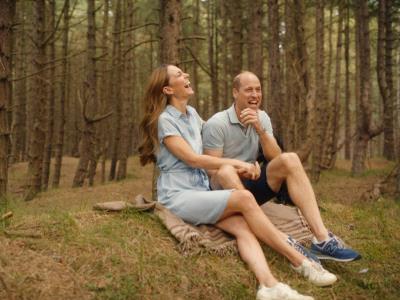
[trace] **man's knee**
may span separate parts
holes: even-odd
[[[293,152],[289,152],[291,153],[284,153],[279,156],[279,158],[281,161],[282,165],[288,172],[293,171],[299,168],[302,168],[302,165],[300,160],[297,154]]]

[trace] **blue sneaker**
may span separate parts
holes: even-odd
[[[352,249],[345,246],[342,240],[341,240],[336,236],[329,231],[329,240],[319,243],[314,239],[311,246],[311,252],[316,255],[320,259],[333,260],[337,261],[346,262],[357,260],[361,258],[361,255]]]
[[[310,260],[315,262],[320,265],[321,263],[317,256],[316,255],[312,253],[297,241],[290,236],[288,236],[287,243],[291,246],[297,251]]]

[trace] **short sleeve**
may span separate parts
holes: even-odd
[[[190,107],[191,109],[191,111],[195,116],[198,123],[198,125],[200,129],[201,132],[203,127],[205,123],[205,122],[200,116],[194,108]]]
[[[223,129],[220,124],[218,124],[215,120],[211,119],[204,124],[202,133],[203,143],[203,148],[206,149],[223,149],[224,143],[224,136]]]
[[[264,129],[269,135],[273,136],[273,130],[270,118],[265,111],[261,111],[261,115],[260,113],[261,118],[261,122]]]
[[[172,136],[182,136],[182,135],[178,128],[177,124],[176,124],[171,120],[165,117],[161,116],[160,117],[158,121],[158,138],[160,143],[162,143],[165,137]]]

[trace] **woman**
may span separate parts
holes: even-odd
[[[289,259],[294,269],[316,285],[321,286],[329,285],[336,281],[336,276],[326,271],[318,264],[310,260],[287,243],[282,233],[273,225],[262,211],[251,193],[244,190],[226,190],[210,191],[208,178],[204,169],[217,170],[226,165],[232,166],[239,172],[247,173],[249,177],[257,178],[261,172],[259,166],[237,160],[212,157],[202,154],[201,128],[203,122],[194,108],[188,106],[189,97],[194,94],[189,80],[189,76],[177,67],[172,65],[163,65],[152,72],[145,95],[146,111],[140,126],[143,138],[139,148],[141,164],[144,165],[150,162],[156,162],[161,172],[157,184],[159,202],[186,221],[193,224],[212,224],[236,237],[240,255],[254,273],[260,284],[257,294],[257,299],[314,299],[311,297],[302,295],[285,284],[279,282],[271,273],[258,240],[262,241]]]

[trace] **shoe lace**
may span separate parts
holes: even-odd
[[[329,236],[336,242],[337,248],[342,249],[343,249],[347,246],[346,245],[342,239],[330,232],[329,231]]]
[[[310,278],[308,279],[314,280],[318,279],[318,277],[325,275],[327,272],[322,266],[318,264],[313,261],[309,261],[311,262],[311,266],[309,268],[305,268],[304,271],[304,276]]]
[[[303,255],[308,258],[310,258],[310,255],[308,251],[296,240],[295,240],[291,237],[288,238],[288,243],[297,251]]]

